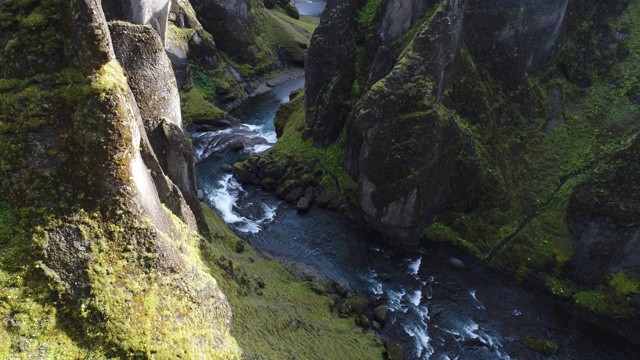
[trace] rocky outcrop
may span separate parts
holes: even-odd
[[[117,22],[109,25],[116,57],[125,69],[129,85],[134,95],[144,123],[144,134],[154,155],[145,157],[147,164],[155,157],[161,168],[151,172],[155,182],[165,183],[164,176],[168,177],[173,184],[164,185],[160,194],[161,199],[177,216],[205,235],[208,231],[197,195],[197,187],[194,168],[193,151],[182,126],[178,89],[171,65],[158,36],[152,29],[126,23]]]
[[[357,1],[329,1],[321,18],[321,22],[313,35],[307,58],[305,78],[305,97],[306,123],[317,146],[326,147],[334,141],[342,130],[349,114],[350,108],[350,95],[355,76],[354,64],[356,59],[355,34],[357,27],[356,17],[358,6]]]
[[[303,66],[305,50],[309,43],[299,34],[297,30],[284,23],[266,9],[262,1],[254,0],[191,0],[199,16],[204,29],[212,35],[219,49],[225,52],[235,63],[249,65],[238,69],[244,78],[252,80],[274,70],[290,66]],[[290,2],[282,1],[286,8]]]
[[[114,0],[112,1],[105,1],[104,10],[108,20],[122,20],[136,24],[147,25],[151,25],[159,35],[163,45],[166,41],[169,12],[172,0]]]
[[[623,271],[628,274],[640,275],[640,184],[638,180],[640,175],[640,137],[636,135],[632,142],[626,147],[614,153],[588,176],[587,180],[574,189],[571,195],[567,212],[569,225],[577,240],[576,249],[571,261],[571,265],[578,278],[588,282],[595,283],[606,275]]]
[[[172,70],[171,64],[157,35],[152,29],[123,22],[114,22],[109,25],[116,57],[125,70],[129,85],[134,94],[145,123],[151,121],[151,117],[156,116],[167,118],[171,122],[182,129],[182,122],[180,110],[180,100],[176,80]]]
[[[468,0],[428,4],[383,2],[370,14],[369,4],[359,9],[356,5],[328,3],[324,17],[311,43],[306,84],[306,121],[309,133],[317,146],[326,146],[334,141],[346,123],[347,136],[345,166],[353,178],[358,180],[358,204],[367,223],[388,233],[402,237],[416,237],[441,209],[442,201],[468,208],[468,195],[458,194],[468,188],[491,192],[495,181],[505,183],[505,178],[497,179],[489,168],[495,165],[481,159],[489,150],[478,143],[478,132],[468,131],[467,122],[489,128],[506,118],[522,117],[532,119],[543,117],[543,98],[529,81],[530,73],[551,66],[559,47],[583,19],[602,4],[596,1],[589,4],[560,0],[551,0],[543,7],[522,1],[505,7],[503,1],[483,2]],[[350,58],[356,42],[362,43],[360,56]],[[359,24],[349,22],[355,17],[346,15],[358,11]],[[515,103],[518,109],[510,110],[508,103]],[[459,171],[467,172],[466,180]],[[429,11],[433,16],[423,17]]]
[[[20,258],[24,283],[14,285],[26,292],[12,303],[10,313],[28,315],[38,338],[25,338],[22,333],[11,329],[7,332],[20,346],[11,347],[8,357],[48,357],[71,353],[73,357],[203,357],[239,358],[239,349],[229,333],[231,317],[229,304],[199,257],[200,236],[163,206],[183,206],[183,211],[175,211],[188,221],[189,208],[185,205],[181,189],[162,173],[177,174],[171,165],[194,172],[184,160],[187,140],[175,123],[175,85],[167,61],[158,60],[162,47],[158,36],[141,27],[116,24],[110,32],[99,0],[84,0],[76,2],[4,3],[0,6],[0,46],[10,50],[0,55],[0,101],[2,110],[0,136],[5,147],[0,151],[2,184],[1,188],[20,224],[19,241],[7,240],[4,233],[1,242]],[[168,139],[163,143],[179,147],[163,161],[149,144],[143,119],[174,117],[160,124]],[[157,82],[146,82],[154,76],[137,67],[132,58],[125,71],[117,61],[114,43],[119,50],[126,46],[157,73]],[[165,102],[157,102],[141,93],[143,83],[158,95],[170,93]],[[76,330],[72,336],[61,330],[72,325]],[[24,14],[30,14],[30,21],[6,20],[22,18]],[[29,60],[18,64],[13,58],[25,56]],[[32,312],[33,307],[47,307],[48,311]],[[131,84],[139,93],[135,95],[126,76],[131,74]],[[129,36],[135,37],[141,43],[133,44]]]
[[[382,230],[406,238],[417,238],[416,230],[424,227],[435,214],[446,190],[446,183],[453,170],[455,158],[460,151],[461,136],[459,127],[450,113],[438,104],[443,90],[447,85],[446,80],[450,75],[448,71],[458,51],[463,9],[453,7],[448,11],[437,12],[431,22],[418,33],[409,49],[390,73],[371,88],[359,102],[347,124],[347,150],[346,167],[354,178],[359,178],[359,200],[365,221]]]

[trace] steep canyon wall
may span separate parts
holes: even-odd
[[[596,314],[633,319],[638,307],[636,298],[640,267],[635,263],[639,213],[636,178],[638,118],[637,81],[638,2],[549,0],[535,3],[520,0],[370,1],[364,3],[330,2],[310,45],[305,102],[306,126],[301,133],[322,148],[344,138],[344,166],[357,185],[353,200],[356,218],[403,244],[413,246],[455,245],[522,281],[534,284]]]
[[[1,151],[3,221],[1,270],[3,279],[0,356],[78,357],[186,357],[238,358],[240,350],[229,333],[231,317],[229,304],[200,259],[198,226],[206,234],[197,197],[191,149],[182,126],[177,85],[163,47],[168,1],[162,4],[160,13],[153,2],[151,18],[138,19],[140,24],[108,23],[99,0],[72,1],[4,1],[0,6],[0,46],[5,49],[0,58],[0,137],[5,145]],[[136,12],[124,14],[135,20]]]

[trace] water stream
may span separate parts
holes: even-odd
[[[363,293],[377,303],[385,304],[391,313],[380,334],[384,339],[396,342],[404,346],[406,359],[636,359],[637,349],[623,341],[599,333],[591,327],[578,323],[567,315],[559,304],[500,280],[493,274],[487,274],[482,264],[469,260],[463,261],[442,253],[426,254],[394,248],[384,243],[376,233],[353,224],[337,212],[314,208],[302,216],[291,206],[277,200],[274,195],[264,192],[257,186],[242,187],[229,173],[222,170],[224,164],[232,164],[266,148],[276,140],[273,131],[273,117],[278,106],[288,100],[288,93],[303,86],[304,80],[300,78],[278,85],[268,92],[249,100],[234,111],[233,115],[242,119],[247,126],[192,133],[199,185],[205,194],[205,201],[223,217],[237,233],[262,251],[284,260],[289,259],[316,269],[327,277],[347,285],[351,293]],[[557,354],[548,357],[524,348],[518,339],[537,338],[554,340],[560,348]],[[267,142],[259,146],[236,151],[224,147],[225,142],[231,142],[234,135],[263,137]],[[217,147],[223,150],[210,152]]]

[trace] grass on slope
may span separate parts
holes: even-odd
[[[384,350],[380,338],[355,326],[353,319],[339,318],[337,314],[330,312],[329,297],[318,295],[311,291],[309,284],[299,280],[279,263],[265,258],[253,248],[233,234],[222,220],[207,207],[203,206],[206,219],[212,234],[212,240],[203,246],[204,257],[231,305],[233,314],[232,333],[243,351],[245,359],[382,359]],[[240,253],[236,249],[240,246],[244,248]]]
[[[319,23],[319,17],[307,16],[301,16],[299,20],[292,18],[285,13],[281,8],[275,8],[269,11],[277,16],[282,20],[300,29],[304,30],[308,34],[302,34],[308,37],[314,32]]]

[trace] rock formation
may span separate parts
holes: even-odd
[[[112,1],[105,1],[104,10],[109,20],[117,19],[122,20],[136,24],[146,25],[150,25],[156,30],[160,37],[162,44],[166,42],[169,12],[172,2],[171,0],[116,0]]]
[[[436,1],[372,1],[362,2],[329,2],[309,49],[306,82],[306,127],[300,131],[303,138],[311,137],[319,148],[344,143],[344,166],[358,186],[353,197],[356,218],[406,245],[432,246],[439,244],[456,245],[517,278],[568,298],[578,307],[602,315],[633,320],[637,313],[640,272],[637,262],[638,216],[636,153],[638,87],[633,65],[637,58],[638,6],[626,0],[600,1],[547,0],[541,2],[458,0]],[[626,336],[639,338],[637,331]]]
[[[9,321],[11,348],[0,347],[0,354],[7,357],[24,356],[54,357],[62,353],[70,357],[181,357],[238,358],[240,350],[229,333],[231,314],[229,304],[200,259],[199,248],[202,238],[195,232],[197,199],[189,144],[182,130],[175,81],[156,31],[136,25],[116,23],[109,28],[99,0],[83,0],[74,2],[56,1],[39,3],[10,1],[0,5],[0,45],[5,49],[0,58],[0,136],[5,146],[0,150],[3,204],[9,202],[8,219],[13,222],[0,241],[20,267],[16,269],[12,288],[23,293],[0,310],[0,317]],[[3,272],[10,265],[2,259]]]

